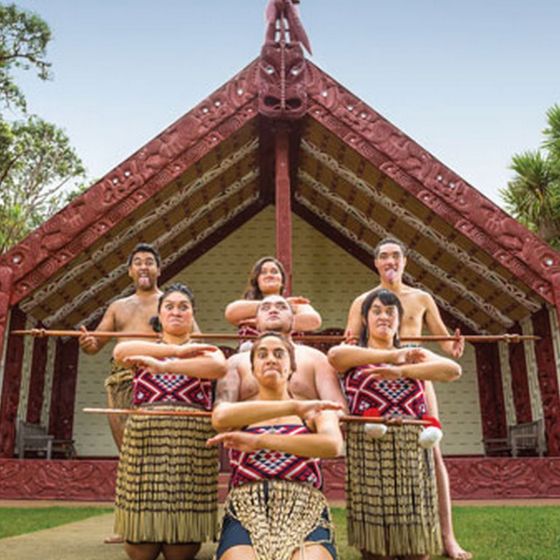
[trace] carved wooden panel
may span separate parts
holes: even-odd
[[[22,374],[22,367],[24,351],[24,337],[9,337],[6,352],[0,407],[0,457],[11,457],[14,451],[16,432],[16,424]],[[27,316],[17,307],[12,308],[9,330],[25,329]]]
[[[34,460],[0,459],[0,499],[34,499],[92,501],[113,501],[117,466],[117,460]],[[446,458],[445,462],[449,472],[452,496],[456,500],[547,498],[560,498],[560,458]],[[345,500],[345,464],[343,459],[324,461],[323,468],[325,493],[330,500]],[[227,474],[221,473],[219,480],[219,495],[222,502],[227,494]]]
[[[79,352],[78,338],[70,338],[65,341],[61,339],[57,340],[50,406],[49,433],[54,435],[56,439],[72,439],[74,416],[74,406],[76,395],[76,387]]]
[[[45,377],[48,354],[48,338],[35,338],[33,341],[33,350],[30,377],[28,398],[26,420],[31,423],[40,423],[43,404]]]
[[[560,498],[560,459],[554,458],[486,458],[482,459],[474,458],[450,458],[445,460],[450,477],[452,497],[456,499],[502,499],[525,498]]]
[[[532,319],[534,335],[542,337],[534,343],[538,377],[544,416],[548,452],[549,456],[560,456],[560,399],[558,382],[550,322],[547,309],[543,308],[542,310],[534,314]]]
[[[527,371],[527,363],[525,353],[525,349],[523,344],[508,344],[510,370],[511,374],[513,399],[515,408],[517,423],[524,423],[532,421],[531,404],[528,380]],[[513,334],[522,334],[521,325],[517,324],[511,329],[507,332]]]
[[[278,44],[265,44],[262,49],[259,64],[259,112],[265,116],[277,119],[298,119],[305,115],[307,108],[307,92],[305,84],[306,63],[302,48],[297,44],[282,45]]]
[[[560,459],[532,458],[444,458],[449,473],[452,497],[455,500],[545,498],[560,498]],[[345,496],[344,480],[345,468],[343,459],[323,462],[323,470],[325,481],[325,492],[330,499],[343,500]]]
[[[4,337],[7,324],[10,305],[10,300],[12,288],[13,272],[11,266],[0,266],[0,357],[2,354],[4,342]]]
[[[111,501],[114,496],[114,486],[116,477],[117,461],[89,460],[75,460],[71,461],[59,460],[25,459],[21,460],[13,459],[9,460],[0,460],[0,499],[37,499]]]
[[[475,344],[478,383],[479,385],[480,407],[482,422],[483,438],[495,438],[506,437],[507,432],[506,419],[499,354],[497,343]]]
[[[307,108],[306,65],[302,46],[311,52],[309,40],[300,20],[298,12],[291,0],[270,0],[267,6],[265,14],[267,25],[265,40],[259,61],[258,83],[259,97],[259,111],[262,115],[276,119],[297,119],[304,116]]]

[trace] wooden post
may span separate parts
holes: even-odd
[[[532,316],[533,331],[535,335],[540,336],[540,340],[535,341],[535,352],[539,385],[541,396],[545,425],[548,454],[550,456],[560,456],[560,399],[550,319],[547,308],[544,307]]]
[[[1,356],[6,336],[6,328],[10,306],[10,300],[12,295],[13,281],[13,272],[10,266],[0,265],[0,356]]]
[[[78,370],[79,348],[78,338],[71,338],[64,342],[61,338],[57,341],[50,403],[49,426],[49,433],[54,435],[56,439],[71,439],[72,437],[77,376]]]
[[[511,376],[511,382],[515,411],[517,423],[526,423],[532,421],[531,403],[524,343],[518,344],[508,344],[508,353]],[[511,334],[522,334],[522,329],[518,322],[507,331]]]
[[[0,410],[0,457],[11,458],[14,453],[16,434],[16,422],[19,403],[22,374],[22,367],[24,352],[24,341],[22,337],[10,337],[7,344]],[[12,310],[9,330],[25,328],[27,315],[16,306]]]
[[[479,391],[483,436],[485,439],[492,438],[502,438],[507,436],[507,427],[501,372],[498,344],[496,343],[483,344],[475,345],[476,362]]]
[[[48,353],[48,338],[39,338],[34,338],[31,370],[28,394],[27,417],[28,422],[36,424],[40,423],[44,397],[44,389],[46,368]],[[42,324],[36,326],[40,328]]]
[[[276,215],[276,255],[278,259],[284,266],[286,273],[286,278],[285,295],[291,295],[292,281],[292,227],[291,204],[290,165],[289,164],[289,131],[288,126],[280,124],[275,132],[275,193]]]

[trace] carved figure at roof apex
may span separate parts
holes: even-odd
[[[311,47],[306,33],[300,20],[295,4],[300,3],[293,0],[270,0],[267,6],[265,15],[267,23],[265,42],[261,51],[258,78],[259,102],[259,111],[262,115],[276,119],[298,119],[305,115],[307,108],[306,63],[302,46],[311,54]]]
[[[279,43],[287,40],[288,32],[291,43],[299,42],[312,55],[311,46],[308,37],[299,17],[299,13],[295,5],[300,4],[299,0],[269,0],[265,14],[267,25],[265,40],[266,43]]]

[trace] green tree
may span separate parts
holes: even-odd
[[[50,26],[36,14],[21,10],[14,5],[0,5],[0,255],[6,251],[61,208],[69,200],[65,188],[84,175],[83,166],[64,131],[38,117],[27,113],[27,104],[23,93],[14,81],[14,70],[35,70],[41,80],[49,79],[50,63],[45,59],[46,49],[51,37]],[[9,119],[1,112],[8,108],[13,116],[19,113],[20,117]],[[75,192],[83,191],[85,187],[73,184]]]
[[[50,63],[45,60],[46,48],[51,38],[51,32],[47,23],[36,14],[18,9],[14,4],[9,5],[0,5],[0,104],[6,107],[13,107],[23,110],[27,109],[24,95],[14,81],[12,74],[15,69],[35,69],[39,78],[45,80],[49,78]]]
[[[25,120],[12,123],[0,122],[0,254],[7,250],[58,210],[67,200],[63,187],[72,179],[83,176],[84,170],[81,162],[64,132],[54,125],[32,115]]]
[[[506,208],[514,217],[556,248],[560,248],[560,105],[555,105],[547,111],[547,121],[548,125],[543,132],[544,137],[542,148],[536,151],[527,151],[513,156],[510,168],[515,172],[514,178],[508,182],[507,188],[501,189],[500,193],[505,203]]]

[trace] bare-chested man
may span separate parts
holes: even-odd
[[[154,331],[150,323],[151,318],[157,315],[158,300],[161,294],[158,285],[161,261],[159,253],[153,246],[141,242],[133,250],[128,259],[128,274],[135,286],[135,293],[130,296],[119,299],[110,304],[95,331],[131,332],[140,333],[153,333]],[[133,370],[113,361],[111,374],[105,381],[109,408],[129,408],[132,403],[132,386]],[[109,342],[109,338],[99,338],[92,335],[82,326],[83,334],[79,340],[82,350],[88,354],[96,354]],[[107,415],[114,441],[120,452],[127,416]],[[123,543],[121,535],[111,535],[105,539],[105,543],[112,544]]]
[[[154,332],[149,320],[157,314],[157,306],[159,297],[161,293],[157,284],[160,273],[160,256],[156,249],[150,245],[141,243],[136,246],[130,255],[128,261],[128,274],[135,287],[135,294],[117,300],[110,304],[95,331],[104,331],[150,333]],[[111,374],[105,382],[108,398],[108,403],[111,408],[129,408],[131,404],[132,372],[129,368],[114,363]],[[82,327],[84,333],[80,338],[80,345],[83,351],[89,354],[94,354],[100,351],[110,339],[99,338],[90,334]],[[113,437],[120,451],[126,418],[109,414],[109,421]]]
[[[346,402],[341,390],[339,379],[334,369],[329,363],[325,354],[314,348],[300,344],[295,344],[296,370],[289,383],[289,389],[294,398],[301,399],[318,399],[335,401],[342,404],[346,410]],[[217,402],[231,402],[242,401],[256,398],[258,390],[258,385],[251,372],[251,366],[249,352],[242,352],[231,356],[228,360],[228,370],[226,376],[218,382],[217,391]],[[292,330],[294,315],[292,308],[286,299],[278,295],[273,295],[265,298],[261,301],[256,313],[256,326],[259,332],[274,331],[289,336]]]
[[[376,247],[374,253],[374,263],[380,278],[380,284],[373,289],[384,288],[395,293],[401,301],[404,311],[400,332],[401,337],[421,335],[424,323],[432,335],[449,335],[448,331],[442,320],[435,301],[429,293],[404,284],[402,278],[406,263],[406,249],[399,241],[388,238],[382,240]],[[472,554],[464,550],[457,541],[453,530],[450,489],[448,473],[439,446],[435,446],[434,453],[439,500],[440,518],[445,554],[451,558],[461,560],[472,558]],[[357,297],[351,305],[346,328],[346,338],[348,342],[355,342],[360,331],[360,312],[363,301],[369,292],[366,292]],[[459,358],[464,352],[464,341],[457,330],[457,340],[440,342],[441,349],[455,358]],[[426,382],[425,386],[427,403],[430,415],[439,417],[438,405],[432,382]]]

